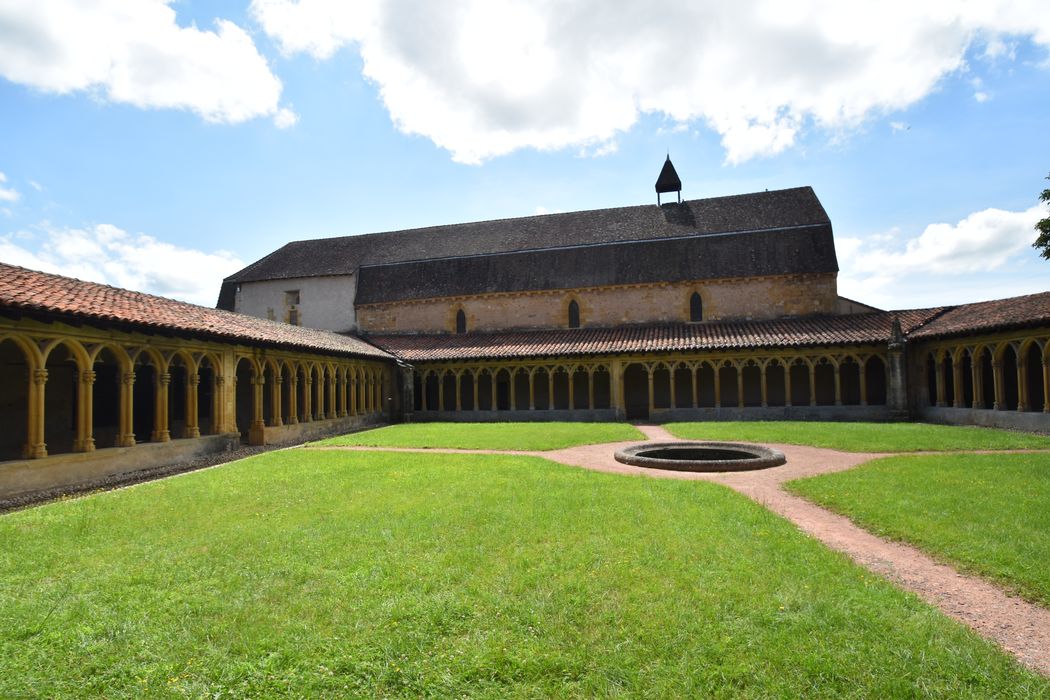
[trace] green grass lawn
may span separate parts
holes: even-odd
[[[323,440],[312,444],[329,445],[354,445],[386,447],[529,450],[550,450],[579,445],[621,441],[644,440],[645,436],[632,425],[621,423],[538,422],[534,423],[424,423],[400,424]]]
[[[852,470],[790,482],[788,489],[845,515],[872,532],[911,543],[959,567],[993,579],[1031,600],[1050,606],[1050,454],[1023,455],[964,455],[896,457],[877,460]]]
[[[559,466],[536,457],[295,451],[272,452],[228,466],[0,516],[0,697],[320,697],[351,696],[458,697],[914,697],[1029,697],[1050,695],[1050,682],[1024,670],[999,650],[940,613],[827,549],[756,504],[715,484],[622,477]]]
[[[813,422],[795,421],[770,421],[766,422],[692,422],[670,423],[663,426],[673,434],[684,439],[728,440],[806,445],[856,452],[890,452],[1013,449],[1050,449],[1050,437],[988,428],[938,425],[918,423]]]

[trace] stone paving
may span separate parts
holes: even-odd
[[[787,492],[781,487],[786,481],[849,469],[886,454],[852,453],[806,446],[769,444],[784,453],[788,460],[784,466],[754,471],[726,473],[677,472],[630,466],[616,462],[612,455],[619,448],[640,443],[633,441],[572,447],[550,451],[471,450],[392,448],[396,451],[440,453],[512,454],[537,456],[574,467],[632,476],[709,481],[725,485],[787,519],[805,532],[833,549],[845,553],[857,563],[913,593],[1007,650],[1026,666],[1050,677],[1050,610],[1008,594],[990,582],[974,576],[965,575],[910,546],[882,539],[853,524],[850,520]],[[650,441],[679,440],[658,425],[638,425]],[[307,449],[365,450],[392,449],[363,447],[313,447]]]

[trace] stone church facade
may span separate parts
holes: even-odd
[[[738,419],[923,420],[1050,431],[1050,293],[950,307],[885,311],[837,295],[838,266],[831,221],[810,187],[681,202],[681,184],[668,159],[657,183],[657,194],[679,193],[678,201],[289,243],[224,281],[216,309],[0,264],[0,497],[178,461],[239,445],[288,442],[401,420],[711,420]]]

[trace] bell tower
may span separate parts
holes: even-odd
[[[681,195],[682,183],[668,155],[657,179],[655,186],[658,199],[658,207],[661,203],[660,194],[673,192],[677,193],[677,201],[681,204]]]

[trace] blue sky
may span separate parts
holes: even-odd
[[[1046,290],[1050,264],[1030,248],[1033,222],[1047,213],[1036,201],[1050,169],[1050,23],[1036,4],[880,4],[878,11],[852,3],[738,4],[599,2],[337,2],[270,0],[216,3],[126,0],[0,0],[0,260],[212,305],[222,277],[292,240],[549,212],[655,203],[653,183],[669,151],[689,199],[811,184],[833,220],[840,263],[840,293],[887,309],[950,304]]]

